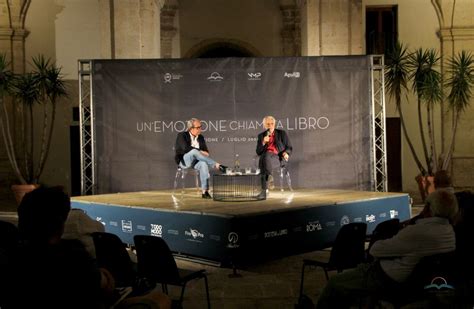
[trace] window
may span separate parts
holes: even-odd
[[[381,6],[372,7],[368,6],[366,9],[366,54],[386,54],[392,51],[398,39],[397,26],[397,6],[387,6],[379,7]]]

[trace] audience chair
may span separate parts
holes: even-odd
[[[96,258],[99,267],[107,269],[113,276],[117,287],[127,287],[129,286],[134,287],[137,280],[136,273],[133,264],[127,251],[125,245],[117,235],[105,232],[94,232],[92,235],[96,252]]]
[[[366,258],[366,262],[370,262],[375,259],[369,254],[370,249],[375,242],[379,240],[387,239],[391,238],[397,234],[400,228],[400,221],[397,217],[389,220],[384,221],[378,224],[373,231],[369,239],[369,244],[368,248],[366,252],[367,253]]]
[[[339,231],[333,244],[328,262],[306,259],[303,262],[300,284],[300,300],[303,294],[305,268],[308,266],[321,267],[324,269],[326,280],[329,280],[328,271],[337,270],[337,272],[341,272],[346,269],[353,268],[365,261],[365,244],[367,225],[366,223],[356,222],[358,223],[350,223],[342,226]]]
[[[382,301],[391,303],[396,309],[409,304],[422,301],[428,308],[438,308],[455,307],[455,292],[457,280],[456,263],[457,265],[455,251],[451,252],[427,256],[421,259],[406,282],[402,284],[396,290],[388,289],[376,295],[370,295],[368,308],[377,308],[377,305]]]
[[[168,290],[167,285],[181,286],[181,295],[179,301],[181,306],[184,294],[186,285],[190,280],[204,278],[208,308],[210,308],[210,301],[207,276],[204,269],[196,271],[187,270],[178,268],[174,259],[173,255],[165,241],[159,237],[144,235],[137,235],[133,237],[137,254],[137,263],[139,276],[154,282],[162,284],[162,288],[164,293],[168,294]]]
[[[0,248],[8,250],[13,248],[17,246],[18,245],[19,237],[19,232],[17,227],[12,223],[5,221],[1,221],[0,219]]]
[[[200,195],[201,191],[199,184],[199,171],[192,168],[184,168],[178,165],[175,176],[173,191],[173,195],[174,195],[179,186],[181,189],[181,194],[184,194],[185,190],[185,180],[187,175],[193,175],[196,189]]]

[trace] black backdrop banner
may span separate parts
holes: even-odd
[[[337,57],[304,57],[147,60],[93,60],[93,100],[98,194],[172,188],[176,170],[173,147],[177,133],[186,130],[186,120],[195,117],[202,120],[203,130],[212,158],[225,165],[234,166],[235,155],[239,155],[240,166],[255,168],[257,159],[255,151],[257,134],[264,131],[262,123],[264,115],[273,115],[277,120],[277,127],[286,130],[293,145],[293,154],[290,159],[293,186],[298,188],[323,188],[369,190],[373,189],[371,139],[370,60],[368,56],[343,56]]]

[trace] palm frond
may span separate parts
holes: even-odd
[[[468,107],[472,94],[472,88],[474,85],[474,58],[472,54],[465,51],[462,51],[448,60],[448,67],[447,71],[449,76],[446,81],[446,85],[450,90],[447,97],[450,108],[462,113]]]
[[[393,51],[388,54],[388,59],[386,67],[385,76],[385,84],[387,91],[387,93],[398,101],[400,100],[400,96],[403,91],[407,90],[407,86],[408,72],[406,62],[407,64],[407,48],[398,41]]]
[[[14,77],[12,72],[9,68],[9,63],[6,58],[6,54],[0,54],[0,96],[2,96],[7,93],[9,93],[11,89],[11,85]]]

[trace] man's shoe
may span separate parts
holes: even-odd
[[[273,190],[275,188],[274,184],[274,180],[272,175],[269,175],[268,177],[267,184],[267,188],[271,190]]]
[[[219,170],[223,173],[225,174],[228,167],[223,165],[219,165]]]
[[[258,194],[257,199],[260,200],[265,200],[266,198],[266,190],[264,189]]]
[[[202,194],[202,198],[207,199],[212,199],[212,198],[208,191],[206,191],[206,192]]]

